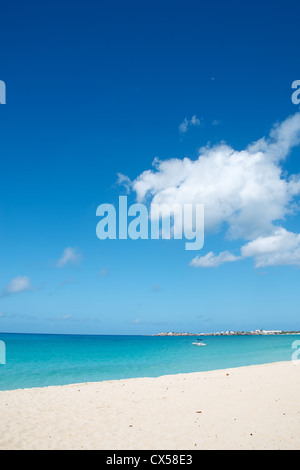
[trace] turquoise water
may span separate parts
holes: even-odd
[[[0,365],[0,390],[36,387],[139,377],[156,377],[162,375],[203,371],[291,360],[293,352],[292,343],[300,336],[243,336],[221,337],[204,337],[207,347],[201,348],[193,346],[194,337],[111,336],[57,335],[20,334],[0,334],[0,339],[6,343],[6,365]]]

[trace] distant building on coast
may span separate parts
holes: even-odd
[[[157,334],[151,336],[242,336],[251,335],[255,336],[262,335],[281,335],[296,334],[300,334],[300,331],[293,331],[271,330],[264,330],[259,329],[247,332],[243,331],[224,331],[212,333],[200,333],[178,332],[161,332]]]

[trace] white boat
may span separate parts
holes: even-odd
[[[197,342],[193,342],[192,345],[197,346],[206,346],[206,343],[202,342],[204,341],[202,340],[197,339]]]

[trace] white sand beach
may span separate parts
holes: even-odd
[[[114,450],[167,449],[171,450],[232,449],[300,449],[300,365],[290,362],[271,364],[208,372],[173,375],[156,378],[142,378],[0,392],[0,449],[105,449]]]

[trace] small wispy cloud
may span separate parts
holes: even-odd
[[[21,320],[26,321],[37,320],[38,318],[34,315],[30,314],[18,313],[2,313],[1,315],[0,313],[0,317],[2,317],[6,319]]]
[[[131,181],[129,177],[121,173],[117,173],[117,185],[123,186],[128,194],[130,193],[131,189]]]
[[[65,285],[69,284],[74,283],[74,279],[70,278],[68,279],[66,279],[62,281],[59,285],[59,288],[63,288]]]
[[[200,257],[200,256],[195,257],[190,263],[190,266],[196,267],[213,268],[219,267],[221,265],[225,263],[234,262],[239,260],[242,259],[240,256],[236,256],[232,254],[228,251],[223,251],[225,252],[222,252],[218,255],[216,255],[212,252],[210,252],[204,256]]]
[[[66,315],[61,315],[53,317],[49,317],[45,320],[49,321],[52,326],[58,323],[62,322],[62,323],[66,322],[70,322],[76,324],[81,324],[86,323],[97,324],[102,322],[101,318],[78,317],[75,317],[71,314],[64,314]]]
[[[62,316],[62,320],[67,320],[71,318],[72,316],[73,315],[70,314]]]
[[[179,132],[182,134],[186,133],[190,127],[196,127],[201,125],[201,123],[200,119],[195,116],[194,114],[190,120],[185,117],[185,118],[181,124],[179,126]]]
[[[164,321],[142,320],[139,318],[137,318],[133,320],[126,322],[132,325],[142,325],[157,326],[161,325],[162,326],[170,325],[172,323],[169,321]]]
[[[99,277],[104,277],[108,275],[109,273],[109,271],[105,268],[104,268],[100,270],[98,274]]]
[[[56,266],[59,268],[63,267],[69,264],[74,265],[78,264],[81,260],[82,258],[81,254],[77,248],[67,247],[63,252],[61,258],[57,261]]]
[[[57,322],[70,320],[72,318],[72,314],[65,314],[67,315],[56,316],[58,317],[49,318],[46,320]]]
[[[33,290],[33,288],[31,284],[30,278],[26,276],[18,276],[14,278],[9,282],[9,283],[3,290],[0,295],[0,297],[3,297],[16,294],[19,293]]]

